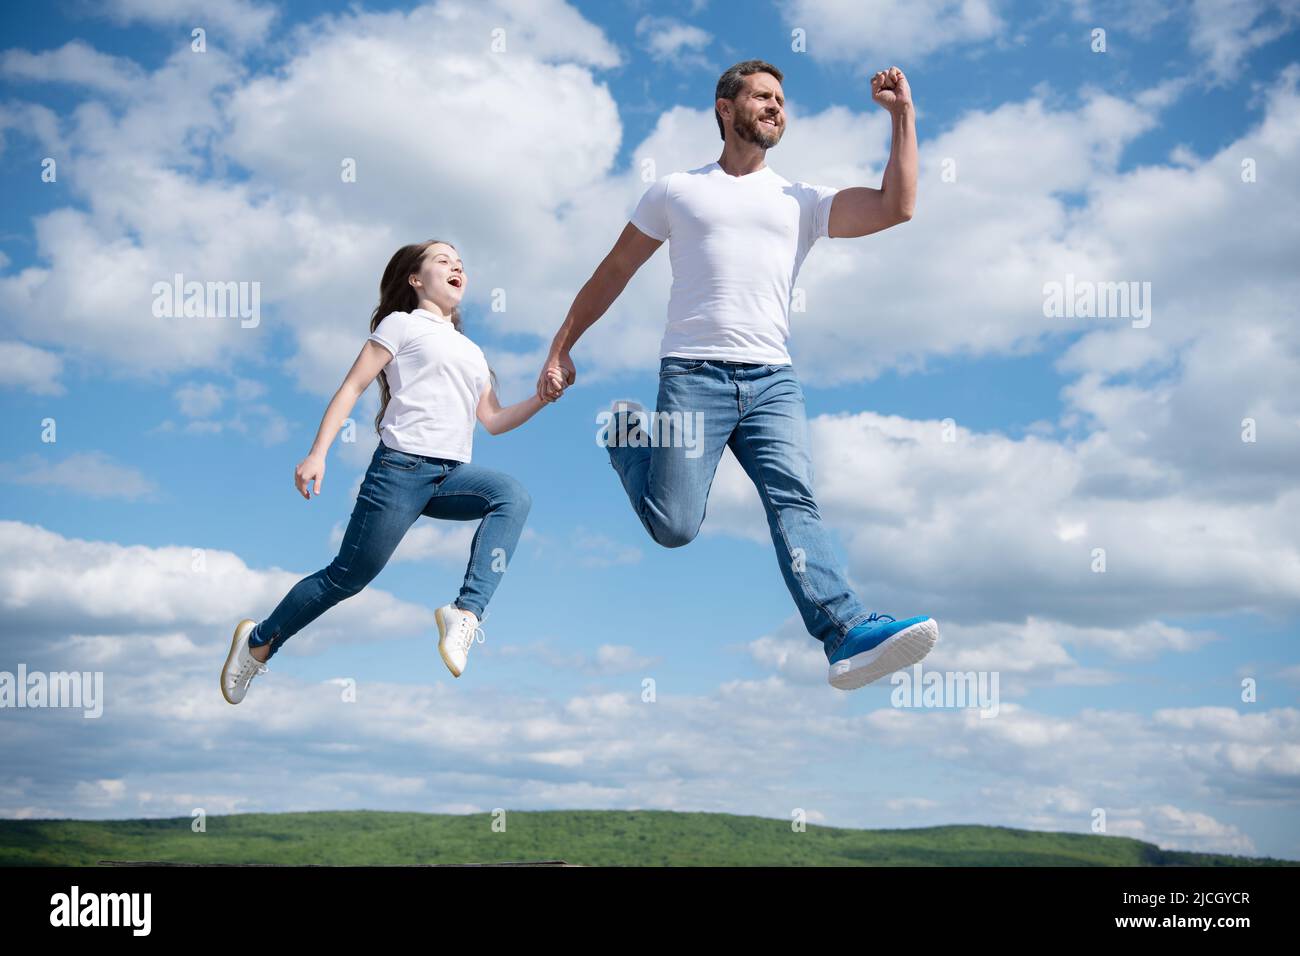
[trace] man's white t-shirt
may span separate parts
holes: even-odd
[[[830,210],[837,188],[788,181],[768,167],[740,177],[728,175],[716,161],[704,167],[662,176],[645,191],[629,221],[652,239],[668,240],[673,278],[665,333],[659,355],[769,364],[788,364],[789,306],[798,270],[816,238],[828,236]]]
[[[393,356],[384,368],[392,397],[380,422],[381,439],[387,446],[407,453],[470,462],[478,402],[489,381],[489,372],[484,353],[447,319],[418,308],[409,313],[394,312],[383,318],[368,338],[389,350]]]

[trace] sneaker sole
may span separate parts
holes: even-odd
[[[938,623],[932,618],[911,626],[893,635],[877,647],[837,662],[829,667],[828,683],[838,689],[849,690],[858,688],[920,661],[933,649],[938,639]]]
[[[252,629],[257,623],[250,619],[244,619],[237,625],[232,638],[231,647],[221,673],[220,683],[222,696],[232,705],[236,705],[240,702],[231,700],[227,693],[226,685],[228,673],[232,665],[237,659],[237,650],[239,643]]]
[[[444,643],[446,639],[446,631],[441,613],[436,613],[435,617],[440,636],[438,647],[439,654],[445,665],[455,678],[461,676],[462,671],[455,667],[444,648]]]

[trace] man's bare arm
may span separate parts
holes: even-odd
[[[834,238],[850,238],[864,236],[910,220],[913,215],[917,191],[918,157],[913,105],[907,81],[900,70],[892,68],[877,75],[873,80],[873,98],[890,112],[892,124],[892,139],[890,156],[883,175],[881,188],[853,187],[840,190],[833,199],[827,235]]]
[[[646,235],[629,222],[610,251],[578,293],[563,323],[554,338],[538,381],[538,395],[547,401],[555,401],[561,391],[547,375],[547,368],[558,367],[563,374],[566,387],[576,381],[576,371],[569,357],[569,351],[577,341],[610,307],[636,272],[664,242]]]

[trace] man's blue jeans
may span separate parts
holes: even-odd
[[[390,448],[380,441],[361,486],[338,554],[329,566],[297,582],[267,619],[259,623],[249,642],[253,647],[271,642],[270,657],[276,653],[282,643],[340,601],[358,593],[381,571],[405,534],[419,516],[460,521],[482,519],[473,539],[464,582],[454,603],[481,618],[515,549],[532,501],[522,484],[508,475],[476,464],[411,454]]]
[[[609,456],[639,519],[654,540],[665,547],[680,547],[695,538],[706,512],[708,494],[724,447],[728,447],[755,485],[764,506],[780,570],[808,631],[832,654],[850,629],[871,616],[848,586],[813,497],[813,474],[803,393],[791,364],[769,365],[667,357],[661,360],[656,420],[647,424],[643,447],[620,441],[616,420],[610,424]],[[689,416],[697,435],[676,429]],[[693,445],[665,439],[672,434],[690,436]]]

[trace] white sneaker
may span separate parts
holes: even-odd
[[[485,642],[485,634],[475,616],[451,603],[436,609],[435,616],[440,635],[438,647],[441,657],[453,676],[459,677],[465,669],[470,646],[476,639],[480,644]]]
[[[635,400],[627,399],[618,399],[613,402],[610,409],[612,416],[610,431],[610,443],[616,446],[619,442],[619,435],[631,437],[646,426],[647,418],[645,407]],[[624,415],[628,421],[623,422]]]
[[[231,705],[240,703],[246,694],[252,678],[268,671],[268,667],[250,654],[248,639],[256,624],[254,620],[244,619],[237,625],[232,640],[231,648],[222,671],[221,680],[221,688],[223,696]]]

